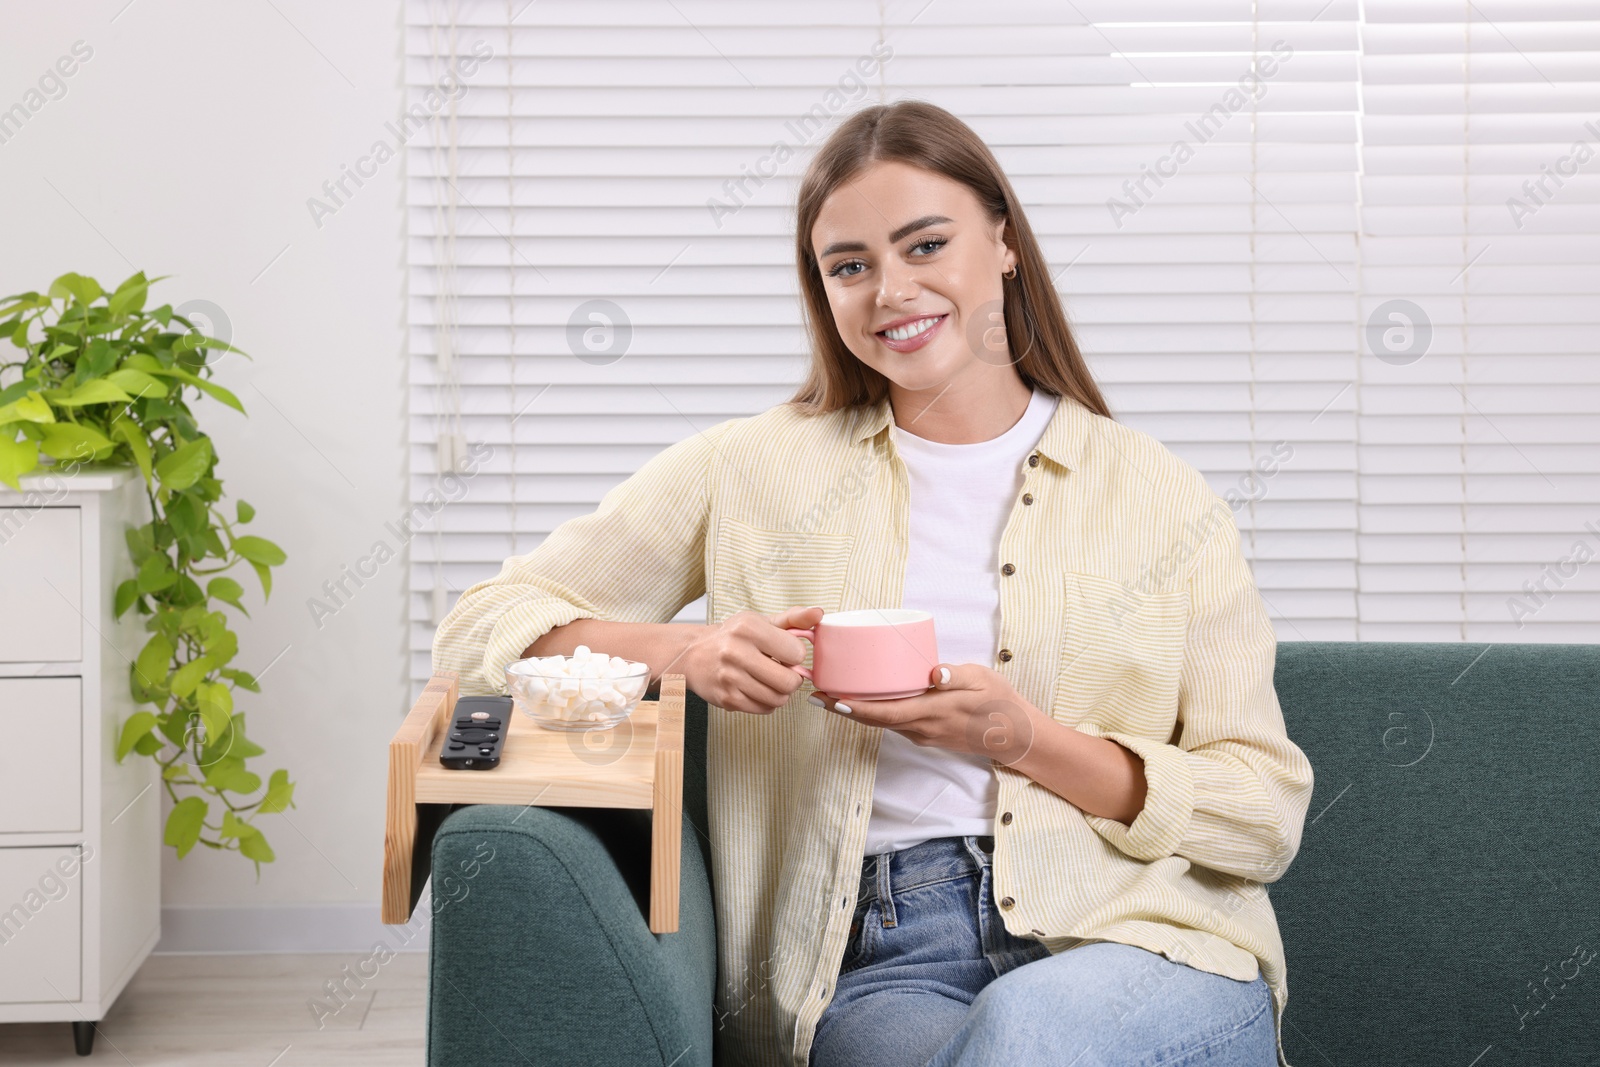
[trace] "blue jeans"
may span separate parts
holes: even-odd
[[[854,923],[832,1000],[819,1020],[810,1056],[810,1067],[970,1067],[1026,1064],[1035,1067],[1092,1067],[1207,1064],[1223,1067],[1276,1067],[1276,1030],[1269,987],[1261,977],[1245,983],[1177,963],[1142,948],[1096,941],[1053,955],[1041,942],[1008,933],[993,898],[989,836],[935,838],[903,850],[864,858]]]

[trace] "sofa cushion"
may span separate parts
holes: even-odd
[[[1269,890],[1286,946],[1290,990],[1283,1039],[1290,1063],[1446,1065],[1571,1064],[1600,1062],[1600,681],[1600,646],[1356,643],[1282,643],[1275,678],[1290,735],[1309,756],[1317,776],[1300,852],[1284,878]]]

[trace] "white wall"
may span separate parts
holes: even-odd
[[[386,746],[404,703],[402,561],[393,561],[318,629],[306,600],[365,552],[404,508],[402,159],[386,164],[318,228],[305,202],[380,137],[398,110],[401,71],[398,5],[371,0],[334,4],[295,0],[242,4],[171,0],[111,0],[97,4],[16,4],[0,38],[0,111],[18,103],[78,40],[93,54],[0,148],[0,294],[45,287],[57,274],[75,269],[111,286],[137,269],[173,277],[153,287],[151,304],[205,299],[224,309],[235,342],[255,359],[225,358],[215,379],[240,396],[249,418],[206,400],[196,415],[216,444],[226,490],[259,510],[252,531],[275,539],[289,554],[265,606],[253,577],[242,574],[253,619],[238,621],[241,667],[264,673],[261,695],[236,694],[254,736],[269,752],[251,763],[262,775],[284,765],[298,783],[296,810],[259,820],[278,856],[256,879],[248,860],[199,848],[179,862],[167,848],[164,866],[165,949],[321,942],[341,931],[356,946],[377,930]],[[202,910],[216,907],[266,908],[252,915]]]

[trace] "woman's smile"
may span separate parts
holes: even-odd
[[[899,319],[886,328],[877,331],[875,336],[887,347],[898,352],[912,352],[922,347],[933,339],[948,317],[948,313],[931,316],[923,316]]]

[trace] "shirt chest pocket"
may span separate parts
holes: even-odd
[[[1167,742],[1174,728],[1189,613],[1189,594],[1183,591],[1144,594],[1101,576],[1070,572],[1065,575],[1060,660],[1053,710],[1056,717],[1069,724],[1088,722],[1106,731],[1134,734]]]
[[[718,623],[743,609],[769,615],[793,607],[819,606],[834,611],[844,603],[846,576],[854,541],[852,535],[772,531],[724,516],[715,523],[714,552],[708,586],[707,622]]]

